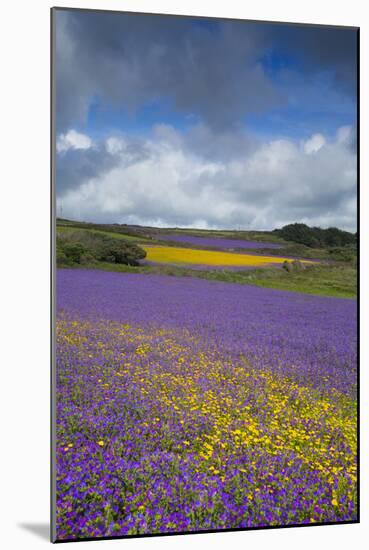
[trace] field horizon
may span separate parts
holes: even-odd
[[[77,241],[79,236],[86,234],[110,237],[127,242],[134,243],[145,250],[146,258],[135,267],[122,264],[97,261],[82,261],[83,267],[118,272],[161,273],[166,275],[185,276],[240,283],[314,294],[353,298],[357,292],[356,245],[336,246],[316,248],[284,239],[274,231],[205,230],[180,228],[162,228],[146,226],[119,224],[101,224],[56,218],[57,235],[74,235]],[[300,262],[288,270],[279,268],[285,261],[294,262]],[[79,267],[80,263],[72,264],[68,266],[61,263],[61,267]],[[180,254],[191,259],[182,258]]]

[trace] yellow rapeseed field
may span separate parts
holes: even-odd
[[[282,257],[266,256],[262,256],[247,254],[238,254],[227,252],[174,247],[154,246],[142,246],[147,254],[146,259],[153,262],[171,264],[189,264],[223,266],[262,266],[268,264],[280,264],[285,261],[292,262],[292,259]],[[303,263],[312,263],[314,262],[304,260]]]

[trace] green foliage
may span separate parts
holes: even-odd
[[[73,263],[80,263],[81,261],[81,256],[88,251],[86,249],[81,243],[77,242],[76,243],[70,242],[65,242],[63,248],[62,246],[62,251],[67,258]]]
[[[58,266],[61,265],[68,266],[73,264],[73,261],[68,258],[65,253],[61,248],[57,248],[56,255],[56,261]]]
[[[305,245],[291,242],[291,243],[281,249],[265,249],[259,252],[267,253],[270,256],[274,255],[279,256],[292,257],[305,259],[322,260],[350,263],[354,266],[356,265],[357,255],[357,248],[353,245],[348,245],[343,247],[323,248],[312,248]]]
[[[81,229],[85,230],[94,231],[104,232],[108,234],[114,234],[117,236],[145,239],[145,234],[148,228],[142,228],[139,226],[129,226],[125,224],[101,224],[69,220],[58,218],[56,221],[58,228],[73,229]]]
[[[304,224],[298,223],[285,225],[282,229],[277,229],[273,232],[285,240],[302,244],[308,247],[315,248],[344,247],[350,245],[356,245],[357,238],[356,235],[339,229],[334,227],[323,229],[316,227],[310,227]]]
[[[344,247],[337,247],[329,249],[328,252],[332,260],[336,261],[351,262],[356,264],[357,256],[357,251],[356,246],[346,246]]]
[[[115,264],[124,264],[134,266],[139,265],[139,260],[146,256],[146,252],[138,246],[129,242],[112,238],[103,234],[98,234],[87,231],[78,231],[74,232],[59,232],[57,235],[57,266],[87,265],[98,262],[105,262]]]
[[[288,272],[280,269],[266,270],[262,273],[257,274],[251,284],[264,287],[300,292],[308,294],[312,294],[348,298],[356,298],[357,292],[357,270],[351,266],[342,264],[340,265],[318,265],[310,266],[303,270],[295,270]]]

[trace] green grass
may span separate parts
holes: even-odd
[[[137,226],[132,226],[113,224],[100,224],[85,222],[81,222],[69,220],[63,220],[58,218],[56,221],[56,225],[57,229],[65,228],[69,229],[79,229],[93,231],[102,231],[106,232],[110,235],[112,234],[144,239],[149,238],[149,236],[146,228],[142,228]]]
[[[170,234],[202,236],[224,237],[232,239],[253,240],[278,243],[284,245],[290,244],[272,232],[266,231],[250,231],[195,229],[173,228],[159,228],[140,226],[135,226],[112,224],[100,224],[70,220],[58,218],[56,223],[58,228],[74,228],[90,230],[102,230],[116,234],[127,234],[134,237],[152,240],[152,235],[155,234],[156,238],[165,241],[165,234]]]
[[[268,255],[287,256],[309,259],[323,260],[352,263],[356,261],[357,255],[356,247],[348,246],[344,247],[322,248],[311,248],[301,244],[293,243],[286,243],[284,247],[279,249],[268,249]],[[260,249],[259,252],[261,253],[266,249]]]
[[[104,226],[104,229],[99,229],[91,228],[85,223],[86,227],[81,227],[83,223],[75,224],[72,222],[67,223],[63,221],[57,223],[57,232],[66,233],[70,233],[89,232],[95,234],[102,234],[111,237],[125,240],[136,243],[146,243],[163,245],[172,247],[176,247],[202,249],[219,250],[217,247],[205,246],[197,244],[184,242],[179,243],[175,241],[166,241],[166,233],[158,229],[156,233],[156,238],[151,237],[149,231],[145,237],[144,234],[135,235],[124,233],[121,229],[117,230],[114,226]],[[217,231],[203,230],[203,235],[207,234],[212,236],[223,237],[238,239],[245,239],[245,235],[239,236],[234,232],[228,231]],[[193,235],[200,236],[199,230],[173,230],[173,233]],[[262,254],[264,249],[250,252],[256,254]],[[280,249],[280,251],[285,250],[287,254],[292,255],[288,248],[284,249]],[[251,238],[248,234],[247,240],[255,240],[255,235]],[[270,249],[266,248],[264,253],[269,253]],[[274,237],[271,241],[282,243],[277,241]],[[245,253],[245,250],[240,250],[240,253]],[[263,240],[258,236],[259,241]],[[272,254],[276,255],[273,249]],[[289,243],[283,243],[286,245]]]
[[[357,294],[357,270],[350,266],[343,266],[317,266],[301,271],[289,273],[283,270],[270,270],[256,276],[252,283],[258,286],[293,291],[310,294],[349,298],[356,298]]]
[[[77,227],[71,226],[67,226],[57,225],[57,232],[68,233],[79,233],[88,232],[94,234],[101,235],[105,235],[113,238],[122,239],[128,241],[137,243],[142,242],[146,242],[149,240],[144,237],[137,237],[130,235],[125,234],[111,231],[91,229],[85,229]]]

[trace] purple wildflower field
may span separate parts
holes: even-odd
[[[356,300],[313,296],[256,287],[189,278],[70,269],[59,269],[57,273],[57,534],[59,540],[94,537],[346,521],[356,520]]]
[[[197,264],[183,264],[183,267],[187,267],[185,268],[198,271],[231,271],[235,272],[237,271],[254,270],[256,265],[229,266],[231,265],[219,265]],[[172,263],[165,263],[152,261],[144,259],[145,260],[140,260],[140,265],[157,266],[163,265],[172,266]],[[263,267],[269,266],[274,267],[281,269],[283,264],[263,264]]]
[[[201,237],[188,234],[180,235],[159,234],[154,236],[165,241],[171,241],[181,243],[187,243],[204,247],[224,249],[254,249],[275,248],[273,249],[283,248],[283,246],[279,244],[259,241],[249,241],[237,239],[229,239],[213,237]]]

